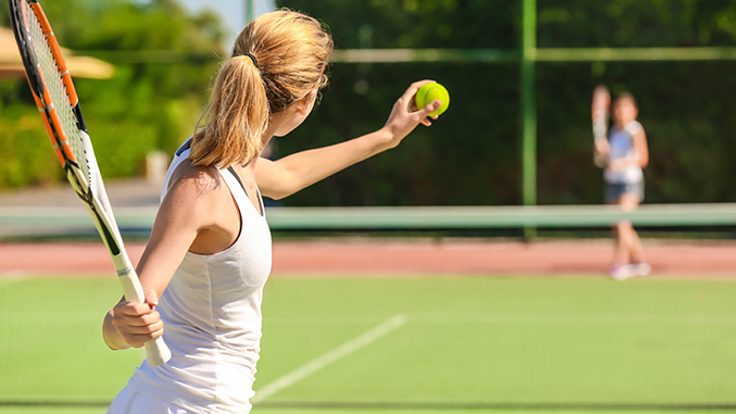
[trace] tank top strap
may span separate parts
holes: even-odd
[[[189,155],[191,151],[191,144],[192,138],[189,138],[180,146],[174,154],[174,156],[168,167],[167,171],[162,188],[160,196],[160,201],[164,201],[163,200],[168,190],[170,181],[173,174],[176,169],[184,160],[188,159]]]
[[[254,215],[258,217],[262,216],[261,212],[257,210],[251,201],[239,176],[235,170],[231,167],[218,170],[233,197],[236,201],[242,217],[246,217],[250,215]],[[258,194],[259,204],[262,205],[260,194]]]
[[[251,206],[252,206],[246,189],[240,177],[231,165],[231,167],[226,168],[237,181],[245,194],[246,198]],[[261,216],[265,216],[265,207],[262,195],[261,195],[260,191],[256,186],[256,194],[258,201],[259,205],[257,209],[253,209]]]

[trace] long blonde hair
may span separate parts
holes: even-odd
[[[332,52],[333,44],[331,37],[317,20],[301,13],[284,9],[262,15],[246,26],[237,39],[231,56],[222,63],[214,83],[204,125],[193,136],[190,158],[194,166],[215,166],[220,168],[236,164],[247,164],[262,151],[262,137],[267,127],[270,114],[281,112],[294,102],[305,97],[311,92],[326,85],[327,81],[325,70]]]

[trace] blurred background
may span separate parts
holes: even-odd
[[[521,74],[522,1],[282,1],[117,1],[99,2],[80,0],[71,5],[57,1],[44,5],[63,46],[78,54],[97,58],[114,65],[114,72],[103,79],[76,79],[106,179],[144,175],[146,154],[157,149],[169,153],[191,133],[207,99],[209,85],[220,58],[228,54],[233,39],[249,15],[245,6],[253,4],[253,16],[274,7],[290,7],[316,16],[331,29],[337,49],[441,49],[447,53],[394,59],[371,53],[352,55],[338,53],[330,69],[331,81],[323,100],[302,128],[276,144],[276,156],[357,136],[381,127],[395,99],[413,79],[432,78],[441,81],[452,92],[452,110],[431,129],[419,128],[401,148],[351,169],[285,201],[284,205],[477,205],[522,204],[522,181]],[[537,201],[541,204],[587,204],[600,202],[602,187],[599,170],[591,163],[590,94],[596,83],[608,84],[613,92],[631,91],[641,107],[640,119],[650,138],[652,161],[646,172],[648,202],[663,203],[736,201],[736,189],[730,182],[736,171],[727,154],[734,154],[734,67],[733,44],[736,37],[735,3],[727,0],[609,1],[543,0],[537,4],[535,33],[539,61],[535,62],[536,152]],[[62,173],[47,167],[53,156],[32,137],[43,136],[24,81],[16,76],[2,81],[1,144],[7,157],[0,167],[0,188],[9,189],[58,183]],[[678,48],[663,58],[654,50],[638,55],[620,53],[607,57],[596,48]],[[704,57],[687,51],[704,48],[712,51]],[[2,23],[8,28],[7,10],[2,11]]]
[[[446,85],[453,99],[449,110],[430,128],[419,127],[397,149],[368,160],[276,204],[268,211],[275,234],[274,278],[267,289],[263,362],[259,366],[257,412],[395,412],[562,411],[655,412],[674,410],[730,412],[736,410],[735,352],[736,198],[736,0],[120,0],[46,1],[42,3],[69,61],[100,165],[132,255],[138,258],[155,212],[161,177],[170,155],[192,132],[206,103],[212,78],[244,23],[280,6],[302,11],[322,20],[334,37],[336,49],[323,98],[302,127],[273,143],[272,158],[362,135],[382,126],[396,98],[416,79],[432,78]],[[97,334],[101,316],[118,295],[107,256],[81,206],[64,184],[26,84],[5,7],[0,7],[0,299],[0,412],[102,412],[140,359],[139,352],[108,353]],[[646,170],[646,204],[635,216],[656,273],[654,278],[617,285],[603,277],[612,252],[608,227],[619,216],[601,207],[604,189],[601,171],[592,164],[591,94],[597,84],[606,84],[614,95],[627,91],[636,96],[652,159]]]

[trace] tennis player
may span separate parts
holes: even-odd
[[[596,143],[596,149],[606,161],[604,165],[605,197],[606,203],[619,205],[624,211],[634,211],[644,199],[644,182],[643,169],[648,165],[649,157],[647,139],[643,126],[637,121],[638,109],[634,96],[628,93],[623,93],[616,98],[613,107],[613,124],[607,141],[603,140]],[[644,261],[642,246],[637,233],[630,221],[624,220],[617,223],[614,228],[615,240],[615,248],[610,273],[614,279],[621,280],[636,276],[648,275],[651,271],[650,265]]]
[[[284,10],[265,14],[246,26],[236,41],[232,55],[223,62],[215,80],[207,115],[201,128],[178,149],[168,172],[161,201],[148,244],[136,269],[146,292],[147,304],[120,301],[104,316],[103,339],[112,350],[143,346],[145,342],[163,335],[173,354],[169,363],[155,367],[144,361],[108,409],[108,413],[249,413],[260,346],[262,291],[271,269],[271,238],[260,195],[281,199],[360,161],[397,146],[418,124],[432,125],[426,116],[440,105],[438,100],[419,110],[410,106],[415,91],[428,80],[413,83],[395,103],[384,126],[371,133],[327,147],[300,152],[272,162],[258,155],[272,137],[282,137],[298,127],[311,112],[319,92],[327,82],[325,72],[333,47],[332,38],[315,19],[296,12]]]

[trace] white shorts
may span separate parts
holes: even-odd
[[[194,414],[193,411],[186,409],[169,402],[156,399],[148,395],[141,393],[130,387],[126,386],[115,398],[107,410],[107,414]]]

